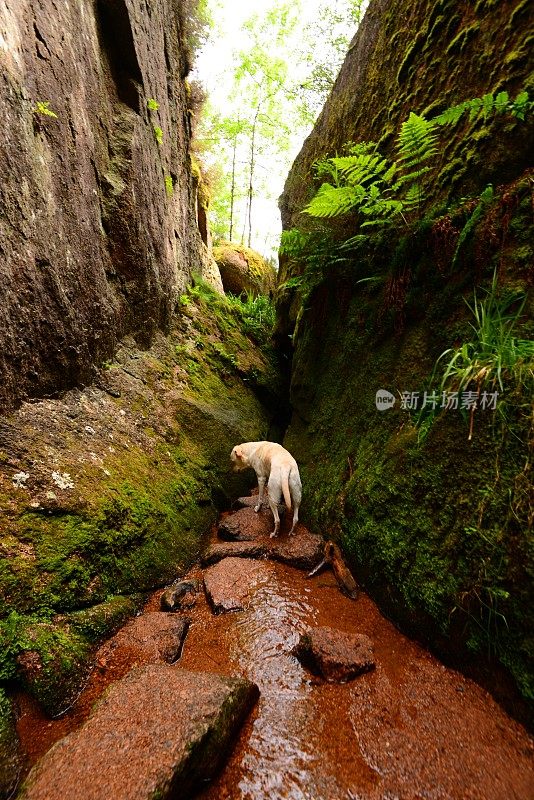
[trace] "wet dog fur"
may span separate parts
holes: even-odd
[[[268,502],[274,518],[274,529],[270,535],[274,537],[279,533],[280,521],[278,505],[283,495],[287,510],[293,509],[293,517],[292,526],[289,535],[294,534],[302,495],[302,487],[297,463],[291,454],[279,444],[266,441],[241,443],[232,449],[231,458],[236,472],[250,467],[255,470],[258,481],[259,492],[257,504],[254,509],[255,513],[259,511],[262,504],[266,482],[268,490]]]

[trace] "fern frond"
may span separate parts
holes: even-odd
[[[358,196],[357,187],[348,186],[342,187],[336,187],[325,182],[319,189],[317,193],[303,210],[303,212],[315,217],[326,218],[337,216],[349,212],[358,201]]]
[[[400,176],[399,178],[392,188],[395,191],[397,191],[405,185],[417,181],[419,181],[422,176],[431,170],[431,166],[424,166],[419,169],[410,173]]]
[[[431,157],[436,154],[437,150],[436,146],[437,134],[434,121],[429,121],[411,111],[408,119],[403,123],[398,139],[397,147],[398,153],[398,163],[404,166],[414,166]]]
[[[353,185],[363,184],[385,174],[390,167],[389,161],[379,155],[361,154],[357,155],[340,157],[330,159],[332,163],[342,177]]]

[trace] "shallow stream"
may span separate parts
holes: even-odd
[[[249,588],[247,607],[241,612],[213,615],[203,593],[199,593],[195,607],[187,613],[192,621],[178,667],[230,675],[243,675],[256,682],[262,695],[243,729],[223,772],[197,796],[200,800],[428,800],[531,800],[534,795],[533,742],[522,726],[507,716],[487,692],[461,674],[442,665],[434,656],[400,633],[362,592],[355,601],[343,596],[331,571],[309,579],[303,572],[273,561],[261,560],[261,574]],[[291,652],[302,632],[315,624],[368,635],[373,641],[377,669],[345,684],[326,683],[303,668]],[[27,698],[20,698],[22,711],[18,730],[33,762],[54,742],[81,723],[111,677],[97,667],[76,706],[59,721],[47,721]],[[156,592],[144,610],[159,610],[160,592]],[[191,571],[191,577],[202,578],[198,567]]]

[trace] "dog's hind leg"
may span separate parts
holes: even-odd
[[[294,506],[293,517],[292,526],[290,530],[288,535],[293,535],[295,532],[295,528],[298,521],[298,516],[299,506],[295,501]]]
[[[265,477],[258,477],[258,485],[259,491],[257,504],[254,508],[254,512],[259,512],[262,504],[266,479]]]
[[[269,506],[273,514],[275,527],[273,531],[271,532],[270,537],[272,538],[278,535],[280,527],[280,520],[278,508],[278,504],[270,498],[269,494]]]

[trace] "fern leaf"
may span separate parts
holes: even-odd
[[[507,91],[502,91],[497,94],[495,101],[495,109],[498,113],[502,113],[507,110],[509,101],[509,96]]]
[[[317,193],[303,210],[303,211],[311,216],[322,218],[327,218],[337,216],[349,212],[354,206],[357,201],[357,194],[354,187],[335,187],[330,184],[325,183],[320,188]]]

